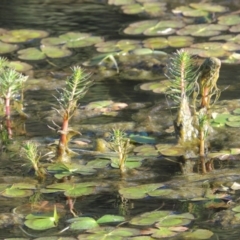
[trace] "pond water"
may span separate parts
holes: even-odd
[[[80,48],[71,48],[72,56],[63,58],[48,58],[44,60],[25,61],[33,66],[32,70],[27,72],[30,76],[24,92],[24,112],[29,116],[24,122],[16,123],[14,143],[7,146],[5,151],[1,154],[0,183],[11,183],[21,182],[22,178],[28,177],[26,181],[36,180],[35,173],[25,166],[26,161],[19,155],[21,142],[28,140],[38,143],[43,154],[50,151],[47,145],[54,142],[59,137],[56,131],[52,131],[49,126],[56,127],[55,123],[61,125],[61,117],[51,108],[57,106],[55,96],[56,90],[64,86],[66,77],[70,75],[70,67],[83,64],[87,70],[92,72],[95,83],[81,100],[81,104],[70,122],[70,126],[76,131],[80,131],[82,135],[75,138],[70,144],[71,149],[79,153],[78,157],[72,157],[75,163],[85,165],[96,158],[96,139],[103,138],[109,139],[106,134],[113,128],[123,128],[129,134],[136,134],[146,137],[153,137],[155,142],[146,142],[151,146],[161,143],[176,143],[174,134],[166,131],[172,127],[176,109],[171,101],[167,102],[164,94],[158,94],[140,89],[142,84],[150,81],[166,79],[162,70],[168,56],[162,55],[135,56],[124,59],[124,56],[116,56],[119,66],[119,74],[117,74],[115,63],[109,62],[103,66],[103,70],[96,65],[92,67],[84,63],[98,54],[96,49],[93,45]],[[155,147],[152,154],[137,153],[144,159],[142,166],[128,171],[126,175],[122,176],[119,171],[108,166],[104,168],[99,168],[92,174],[76,174],[73,181],[78,182],[94,182],[98,185],[94,195],[89,194],[77,198],[74,208],[79,216],[85,216],[97,219],[106,214],[119,215],[124,216],[127,221],[140,214],[156,210],[169,210],[177,213],[188,212],[192,213],[196,219],[191,224],[187,225],[190,229],[209,229],[215,234],[210,238],[201,238],[185,237],[181,235],[168,239],[238,239],[240,232],[237,228],[240,223],[237,217],[233,221],[229,216],[229,221],[223,226],[217,223],[213,216],[216,212],[224,211],[230,199],[236,206],[239,202],[239,187],[234,193],[229,190],[224,197],[215,198],[211,195],[214,200],[220,200],[221,206],[206,207],[203,203],[208,201],[199,200],[199,193],[194,190],[204,191],[203,184],[207,181],[214,186],[216,180],[218,187],[211,186],[211,190],[216,188],[218,192],[222,192],[220,186],[228,186],[239,179],[239,156],[230,157],[227,161],[216,160],[215,165],[216,170],[205,175],[199,174],[197,168],[188,176],[182,176],[179,165],[174,158],[165,158],[158,153],[154,155]],[[143,20],[156,19],[146,14],[132,15],[126,14],[120,10],[120,5],[108,4],[116,1],[98,0],[27,0],[23,1],[12,0],[10,5],[8,0],[1,0],[0,5],[0,27],[8,30],[27,29],[44,30],[54,37],[70,32],[90,33],[96,36],[101,36],[107,41],[114,40],[131,39],[141,41],[148,38],[142,34],[128,36],[122,32],[131,23]],[[66,209],[58,226],[47,231],[36,231],[23,227],[31,236],[27,236],[12,220],[7,223],[0,219],[0,239],[21,238],[32,239],[54,235],[59,231],[69,225],[65,221],[73,217],[65,203],[67,198],[60,192],[55,193],[41,193],[41,199],[52,204],[59,204],[58,209],[61,214],[61,207]],[[217,108],[226,108],[233,105],[239,109],[240,103],[228,104],[227,100],[239,99],[240,73],[239,63],[230,64],[224,63],[230,53],[225,56],[216,56],[223,60],[218,85],[222,91]],[[152,183],[163,183],[161,189],[175,189],[177,193],[164,197],[151,197],[145,193],[145,197],[133,199],[121,199],[118,190],[127,187]],[[222,132],[218,132],[219,138],[214,135],[217,140],[212,147],[215,152],[221,150],[219,146],[229,148],[239,148],[239,130],[225,128]],[[28,197],[18,198],[8,198],[0,195],[0,214],[2,219],[15,208],[27,205],[32,200]],[[107,109],[105,114],[101,111],[85,111],[85,107],[92,101],[110,100],[114,102],[127,104],[128,107],[111,111]],[[167,11],[158,18],[169,19],[173,18],[171,10],[183,5],[200,2],[184,0],[179,1],[165,0]],[[238,0],[211,1],[229,8],[229,12],[240,10],[240,4]],[[50,172],[45,181],[38,183],[38,188],[43,189],[50,184],[63,181],[55,179]],[[37,39],[18,43],[20,49],[39,46],[41,40]],[[69,230],[56,236],[69,236],[76,240],[81,231]],[[19,60],[18,52],[14,51],[3,55],[11,61]],[[175,52],[178,47],[170,46],[159,50],[169,53]],[[194,43],[202,43],[210,37],[198,37],[194,36]],[[133,69],[147,70],[143,72],[127,72]],[[219,13],[210,15],[212,19],[217,18]],[[230,34],[227,29],[218,35]],[[133,74],[147,74],[146,78],[139,76]],[[205,18],[200,17],[196,21],[205,21]],[[140,239],[131,237],[118,239]],[[80,145],[80,140],[88,145]],[[160,239],[147,237],[142,239]],[[79,236],[79,239],[90,239]],[[145,145],[138,142],[137,146]],[[151,72],[151,77],[145,72]],[[190,191],[184,196],[184,191]],[[226,179],[222,176],[226,173]],[[236,48],[238,53],[240,48]],[[28,209],[27,213],[32,212]],[[150,228],[146,230],[151,232]]]

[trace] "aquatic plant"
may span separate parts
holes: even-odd
[[[196,62],[196,58],[184,50],[179,50],[171,57],[167,67],[167,75],[171,82],[170,88],[167,91],[167,95],[173,99],[178,105],[178,110],[177,117],[174,121],[175,132],[178,139],[178,143],[184,147],[186,151],[184,155],[185,159],[193,158],[200,155],[202,170],[203,174],[208,170],[212,170],[209,165],[207,170],[205,161],[207,146],[206,144],[210,126],[210,121],[209,112],[211,97],[215,95],[215,102],[218,98],[220,94],[217,84],[221,62],[219,59],[213,57],[205,59],[203,63],[199,66]],[[198,106],[197,98],[200,93],[200,106]]]
[[[11,139],[13,134],[12,132],[11,121],[11,100],[15,98],[17,95],[21,94],[21,90],[23,89],[23,85],[26,80],[27,80],[28,76],[23,76],[20,72],[19,74],[16,70],[9,67],[9,62],[4,58],[0,58],[0,97],[4,99],[5,111],[6,124],[6,128],[8,132],[8,138]]]
[[[61,162],[68,162],[69,160],[70,149],[68,147],[68,143],[70,139],[73,135],[72,136],[73,131],[69,127],[69,121],[73,115],[75,111],[78,106],[78,100],[84,97],[90,87],[93,83],[93,79],[90,78],[90,74],[85,73],[85,71],[81,67],[77,66],[72,68],[73,73],[66,81],[66,87],[58,91],[58,95],[56,98],[60,106],[60,110],[54,108],[62,118],[62,125],[61,130],[59,130],[60,134],[61,134],[59,142],[57,149],[57,160]],[[76,132],[73,133],[76,134]]]
[[[113,129],[113,132],[111,141],[109,145],[111,149],[117,153],[118,155],[118,163],[117,163],[122,173],[123,173],[126,171],[126,167],[125,165],[130,146],[130,139],[128,138],[127,137],[125,132],[119,129]]]
[[[36,176],[41,177],[39,178],[44,178],[45,172],[41,166],[40,165],[39,161],[41,157],[38,152],[38,146],[36,143],[29,141],[28,141],[22,145],[22,149],[21,150],[22,152],[22,156],[28,160],[32,167],[35,171]]]

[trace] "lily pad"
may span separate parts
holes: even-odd
[[[141,199],[147,197],[149,193],[159,188],[164,186],[164,184],[159,183],[157,184],[145,184],[137,186],[122,188],[119,190],[119,194],[123,197],[127,199]]]
[[[103,38],[98,36],[89,36],[83,39],[73,40],[67,41],[66,46],[69,48],[78,48],[90,46],[95,45],[95,44],[103,41]]]
[[[198,9],[194,9],[188,6],[181,6],[179,7],[178,7],[172,10],[173,13],[176,14],[180,14],[180,13],[185,16],[188,17],[207,17],[209,14],[209,12]]]
[[[236,127],[236,128],[240,127],[240,121],[235,121],[237,122],[231,121],[232,122],[228,121],[226,123],[227,126],[232,127]]]
[[[98,168],[96,169],[100,168],[104,168],[108,165],[110,164],[110,160],[102,159],[94,159],[96,160],[89,161],[87,164],[87,166],[90,166],[92,168]]]
[[[136,14],[145,13],[150,15],[151,16],[158,16],[163,14],[166,9],[165,5],[167,4],[163,3],[153,2],[146,3],[148,2],[141,4],[137,3],[133,4],[124,5],[121,7],[122,11],[126,14]]]
[[[58,37],[47,37],[49,38],[45,38],[41,40],[41,44],[44,45],[62,45],[66,43],[66,40]]]
[[[42,60],[46,58],[46,55],[38,49],[36,48],[25,48],[27,49],[20,50],[16,53],[18,53],[18,57],[19,59],[28,60]]]
[[[227,7],[215,4],[207,3],[190,3],[189,5],[194,8],[206,11],[213,12],[222,12],[220,13],[228,11],[228,8]]]
[[[240,17],[239,15],[229,14],[230,15],[226,15],[218,17],[218,24],[222,25],[226,25],[228,26],[240,24]]]
[[[4,54],[13,52],[17,50],[19,48],[18,45],[14,44],[5,43],[0,41],[0,54]]]
[[[205,229],[198,229],[192,232],[188,232],[184,233],[183,237],[187,239],[208,239],[212,237],[213,236],[213,232],[209,230]]]
[[[155,93],[160,93],[164,94],[165,93],[168,88],[169,90],[170,84],[171,86],[171,81],[167,80],[162,80],[158,82],[145,83],[141,85],[140,84],[140,89],[144,90],[148,90],[148,91],[150,90],[154,92]]]
[[[69,56],[73,53],[64,46],[49,46],[41,45],[41,49],[43,53],[47,55],[48,57],[53,58],[60,58]]]
[[[156,146],[156,147],[162,155],[167,156],[183,156],[185,153],[185,151],[183,147],[181,146],[169,144],[159,144],[157,145]]]
[[[159,229],[154,231],[152,235],[151,236],[158,239],[159,238],[167,238],[172,237],[178,234],[178,232],[173,231],[168,228],[164,227],[162,227]]]
[[[33,67],[31,65],[24,62],[18,61],[11,61],[10,63],[9,61],[9,66],[19,72],[26,72],[32,69]]]
[[[125,218],[123,216],[113,215],[105,215],[103,216],[97,220],[98,225],[99,224],[108,223],[116,223],[125,221]]]
[[[150,36],[163,35],[169,35],[175,33],[177,29],[184,27],[186,25],[183,22],[175,20],[168,20],[164,21],[161,21],[154,25],[155,26],[150,27],[143,31],[144,35]]]
[[[20,29],[18,30],[11,30],[6,32],[0,36],[0,40],[4,41],[2,42],[13,43],[20,43],[27,42],[33,39],[42,38],[44,38],[48,36],[48,32],[42,30],[24,29]]]
[[[145,21],[141,21],[133,23],[131,23],[128,27],[123,30],[123,31],[125,34],[134,35],[138,35],[142,34],[145,30],[151,27],[156,26],[156,25],[158,22],[158,20],[147,20]]]
[[[156,148],[152,145],[145,144],[134,148],[134,152],[138,154],[136,155],[143,156],[158,156],[159,154]]]
[[[70,224],[70,229],[75,230],[85,230],[93,228],[95,228],[99,227],[98,223],[93,218],[87,217],[81,217],[74,219],[74,222]]]
[[[2,196],[11,198],[18,197],[18,198],[21,197],[28,197],[32,195],[33,195],[33,191],[32,190],[24,189],[20,189],[16,187],[16,188],[13,186],[7,188],[2,192],[1,193]]]
[[[196,24],[194,25],[187,25],[187,26],[183,28],[178,31],[177,32],[178,35],[188,35],[202,37],[207,37],[212,36],[219,35],[221,31],[224,31],[228,29],[228,28],[229,27],[220,25],[212,24]]]
[[[173,213],[170,211],[152,211],[154,212],[150,212],[144,213],[136,217],[133,217],[130,222],[130,224],[134,225],[143,226],[149,226],[154,224],[159,221],[161,221],[161,218],[166,218],[169,214]]]
[[[30,214],[26,216],[26,220],[27,219],[24,223],[26,226],[32,229],[37,230],[44,230],[52,228],[57,226],[59,218],[57,212],[56,207],[55,205],[53,214]]]

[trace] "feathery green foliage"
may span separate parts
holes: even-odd
[[[172,84],[167,92],[167,95],[177,102],[180,103],[182,98],[185,97],[189,97],[193,91],[196,85],[196,83],[199,67],[195,66],[193,56],[190,55],[187,51],[183,50],[180,50],[175,53],[174,53],[170,59],[168,64],[167,65],[167,71],[166,75],[172,82]]]
[[[0,58],[0,96],[3,97],[9,96],[9,93],[13,98],[13,95],[18,93],[23,87],[23,83],[27,80],[28,76],[24,76],[20,73],[19,73],[14,69],[8,67],[8,61],[4,58]]]
[[[69,118],[71,114],[72,115],[77,106],[77,101],[82,98],[84,97],[88,90],[92,85],[93,83],[93,79],[90,79],[91,74],[89,74],[85,73],[83,69],[78,66],[76,66],[72,68],[73,73],[66,81],[66,87],[60,91],[58,91],[59,95],[60,96],[56,98],[59,103],[61,108],[69,114]]]

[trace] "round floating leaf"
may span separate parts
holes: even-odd
[[[84,39],[91,36],[91,34],[78,32],[67,32],[67,33],[60,35],[59,38],[69,42],[71,41],[75,41],[79,40]]]
[[[213,234],[214,233],[209,230],[203,229],[198,229],[192,232],[190,232],[184,233],[183,237],[187,239],[209,239]]]
[[[183,147],[179,146],[172,146],[171,148],[159,149],[160,153],[165,156],[183,156],[185,153],[185,151]]]
[[[154,26],[158,23],[158,20],[148,20],[144,21],[141,21],[130,24],[127,28],[124,29],[124,33],[126,34],[133,35],[137,35],[141,34],[147,29]]]
[[[20,183],[14,183],[12,186],[12,188],[27,189],[36,189],[36,185],[35,184],[27,183],[22,182],[24,183],[18,182]]]
[[[141,185],[133,187],[122,188],[119,190],[119,194],[123,196],[124,198],[129,199],[140,199],[146,197],[148,192],[154,191],[154,190],[163,186],[163,184],[143,184],[145,185]]]
[[[236,51],[240,50],[240,44],[237,44],[233,42],[228,42],[224,44],[223,45],[223,49],[227,50],[228,51]]]
[[[34,219],[26,220],[24,223],[26,226],[32,229],[37,230],[44,230],[52,228],[57,226],[57,225],[54,221],[54,219],[49,218],[43,219]]]
[[[143,41],[144,47],[152,49],[160,49],[168,47],[168,40],[165,38],[161,37],[158,37],[154,38],[149,38]]]
[[[235,32],[233,33],[237,32],[240,32],[240,24],[238,24],[233,26],[228,30],[231,32]]]
[[[140,89],[145,90],[151,90],[155,93],[165,93],[167,89],[169,89],[171,82],[170,80],[163,80],[159,82],[145,83],[141,85],[140,84]]]
[[[104,168],[108,165],[110,164],[110,160],[102,159],[97,159],[95,160],[89,161],[87,164],[87,166],[90,166],[92,168]]]
[[[240,212],[240,206],[236,206],[238,207],[234,207],[232,210],[235,212]]]
[[[151,236],[155,238],[165,238],[172,237],[178,234],[178,232],[171,231],[169,228],[162,227],[159,229],[154,231],[152,235]]]
[[[240,121],[240,116],[230,116],[227,120],[230,122],[235,122]]]
[[[170,214],[171,214],[171,211],[156,211],[152,212],[148,212],[140,215],[131,219],[130,224],[141,226],[149,226],[159,221],[161,220],[159,219],[166,217]]]
[[[123,12],[127,14],[135,14],[144,13],[144,12],[149,14],[153,16],[157,16],[161,14],[166,8],[164,3],[150,2],[152,3],[145,3],[142,5],[137,3],[133,4],[124,5],[121,7]]]
[[[186,6],[181,6],[179,7],[178,7],[172,10],[173,13],[176,14],[180,14],[180,13],[184,15],[184,16],[191,17],[205,17],[209,15],[210,14],[206,11],[201,10],[197,9],[194,9],[190,7]]]
[[[93,194],[95,191],[95,187],[88,187],[76,186],[72,186],[72,187],[64,192],[64,195],[69,197],[73,197],[74,198],[82,196],[87,195]]]
[[[144,32],[143,31],[144,35],[150,36],[163,35],[168,35],[173,34],[176,30],[177,29],[183,27],[185,24],[183,22],[179,21],[170,20],[168,21],[161,21],[156,24],[154,26],[147,28]]]
[[[103,216],[97,220],[97,222],[98,224],[109,223],[121,222],[125,221],[125,218],[123,216],[113,215],[105,215]]]
[[[149,196],[154,197],[163,197],[163,198],[167,196],[168,195],[172,194],[174,191],[175,190],[170,189],[158,189],[153,191],[152,191],[148,193]]]
[[[76,218],[74,222],[70,224],[70,229],[75,230],[85,230],[99,227],[99,226],[95,219],[88,217],[78,217],[80,218]]]
[[[66,43],[66,40],[61,38],[55,37],[48,37],[50,38],[45,38],[41,40],[41,44],[44,45],[62,45]]]
[[[164,227],[171,227],[176,226],[187,225],[191,223],[191,220],[187,219],[173,218],[167,218],[165,219],[164,219],[156,224],[155,226],[159,228]]]
[[[13,52],[18,49],[18,45],[8,44],[9,43],[4,43],[0,41],[0,54],[4,54]]]
[[[240,114],[240,108],[236,108],[233,112],[235,114]]]
[[[205,37],[219,35],[220,33],[220,31],[224,31],[228,29],[228,28],[229,27],[220,25],[212,24],[198,24],[194,25],[189,25],[183,28],[178,31],[177,32],[178,35],[185,35],[200,36]]]
[[[32,69],[32,66],[31,65],[24,62],[18,61],[11,61],[10,63],[9,61],[9,66],[19,72],[26,72]]]
[[[15,30],[7,31],[3,34],[0,36],[0,40],[1,40],[8,43],[17,43],[26,42],[33,39],[39,38],[43,38],[48,36],[48,34],[46,31],[29,29],[21,29],[19,30]]]
[[[103,38],[102,37],[94,36],[91,36],[87,37],[83,39],[67,41],[66,46],[70,48],[79,48],[84,47],[91,46],[95,44],[103,41]]]
[[[169,36],[168,38],[168,42],[169,46],[173,47],[177,47],[177,48],[190,46],[193,43],[194,39],[195,38],[188,36]]]
[[[1,195],[5,197],[11,197],[9,198],[20,197],[27,197],[33,195],[33,191],[31,190],[27,190],[11,187],[6,189],[2,192],[1,191]]]
[[[104,108],[114,103],[112,100],[104,100],[100,101],[95,101],[90,103],[85,106],[86,111],[87,110],[91,110]]]
[[[218,17],[218,23],[222,25],[228,25],[228,26],[240,24],[240,17],[239,15],[229,14],[231,15],[226,15]]]
[[[117,5],[117,6],[121,5],[125,5],[134,4],[135,2],[135,0],[108,0],[108,4],[113,5]]]
[[[213,118],[213,121],[216,123],[225,124],[228,118],[232,116],[230,113],[224,113],[220,114],[217,114],[217,116]]]
[[[208,3],[190,3],[189,5],[194,8],[206,11],[213,12],[224,12],[228,11],[228,8],[220,5]]]
[[[48,57],[53,58],[60,58],[69,56],[73,53],[64,46],[60,47],[61,46],[47,46],[41,45],[41,49],[43,53],[45,53]]]
[[[231,122],[227,121],[226,124],[227,126],[232,127],[238,127],[236,128],[240,127],[240,121],[235,122],[233,121]]]
[[[16,53],[18,53],[18,57],[19,59],[28,60],[41,60],[46,58],[45,54],[38,49],[36,48],[29,48],[21,50],[20,50]]]
[[[137,154],[137,155],[142,156],[158,156],[159,154],[154,146],[150,145],[141,145],[143,146],[139,146],[135,148],[134,147],[134,152],[138,153]]]

